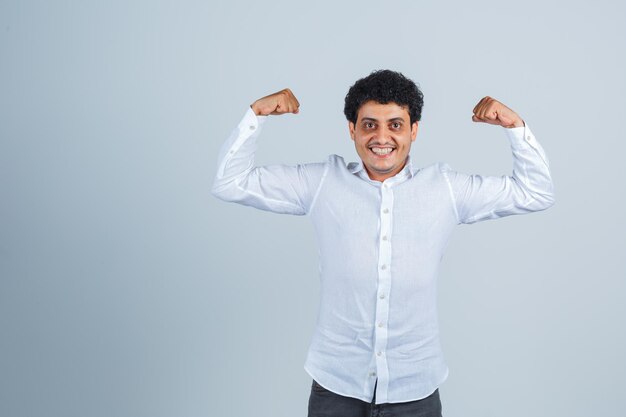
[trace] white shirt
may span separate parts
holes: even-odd
[[[377,377],[376,404],[412,401],[428,396],[448,377],[448,370],[439,339],[437,307],[437,272],[451,233],[457,225],[547,209],[554,203],[553,186],[547,157],[528,126],[503,129],[510,142],[513,158],[512,176],[492,176],[470,175],[454,171],[447,163],[439,162],[419,169],[412,166],[410,154],[402,171],[382,182],[370,179],[361,161],[346,164],[341,156],[331,153],[324,162],[284,165],[255,166],[254,158],[258,137],[267,116],[258,116],[249,108],[219,152],[216,176],[211,193],[220,199],[278,213],[309,216],[313,223],[319,247],[320,301],[316,326],[304,366],[309,375],[325,388],[338,394],[372,402]]]

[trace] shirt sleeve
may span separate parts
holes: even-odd
[[[268,116],[257,116],[249,106],[242,119],[222,146],[218,154],[217,171],[211,191],[212,195],[224,201],[233,202],[267,211],[284,214],[303,215],[308,214],[313,204],[316,194],[328,167],[326,162],[307,163],[293,165],[275,164],[256,167],[254,158],[257,147],[257,139]]]
[[[458,222],[468,224],[489,219],[494,219],[510,215],[527,213],[546,209],[554,204],[554,188],[549,167],[549,162],[544,150],[537,141],[526,122],[524,126],[513,128],[503,128],[510,142],[513,158],[513,168],[512,175],[495,176],[469,175],[452,170],[447,163],[439,163],[440,168],[445,177],[449,187]]]

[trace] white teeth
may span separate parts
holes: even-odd
[[[389,154],[392,150],[393,152],[393,148],[371,148],[373,152],[379,155],[384,155]]]

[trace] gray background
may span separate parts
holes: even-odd
[[[309,218],[265,212],[220,201],[209,194],[220,146],[255,99],[289,86],[301,102],[301,114],[269,118],[259,142],[257,164],[323,161],[331,152],[358,161],[342,112],[348,86],[374,69],[391,68],[417,81],[426,96],[423,117],[411,154],[419,166],[445,160],[459,171],[489,175],[510,174],[511,150],[500,127],[471,122],[471,109],[486,94],[508,104],[525,119],[548,154],[556,188],[556,205],[547,211],[458,227],[450,242],[439,277],[439,303],[442,343],[451,374],[440,390],[445,416],[622,416],[626,383],[624,320],[624,136],[620,127],[625,110],[624,7],[617,1],[509,2],[353,2],[100,1],[1,1],[0,6],[0,408],[1,416],[305,416],[311,380],[302,368],[318,308],[317,248]]]

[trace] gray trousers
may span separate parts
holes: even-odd
[[[438,389],[428,396],[422,399],[413,401],[398,403],[389,403],[375,404],[375,394],[371,403],[366,402],[356,398],[348,397],[337,394],[326,389],[313,380],[312,383],[308,406],[308,417],[429,417],[442,417],[442,407]]]

